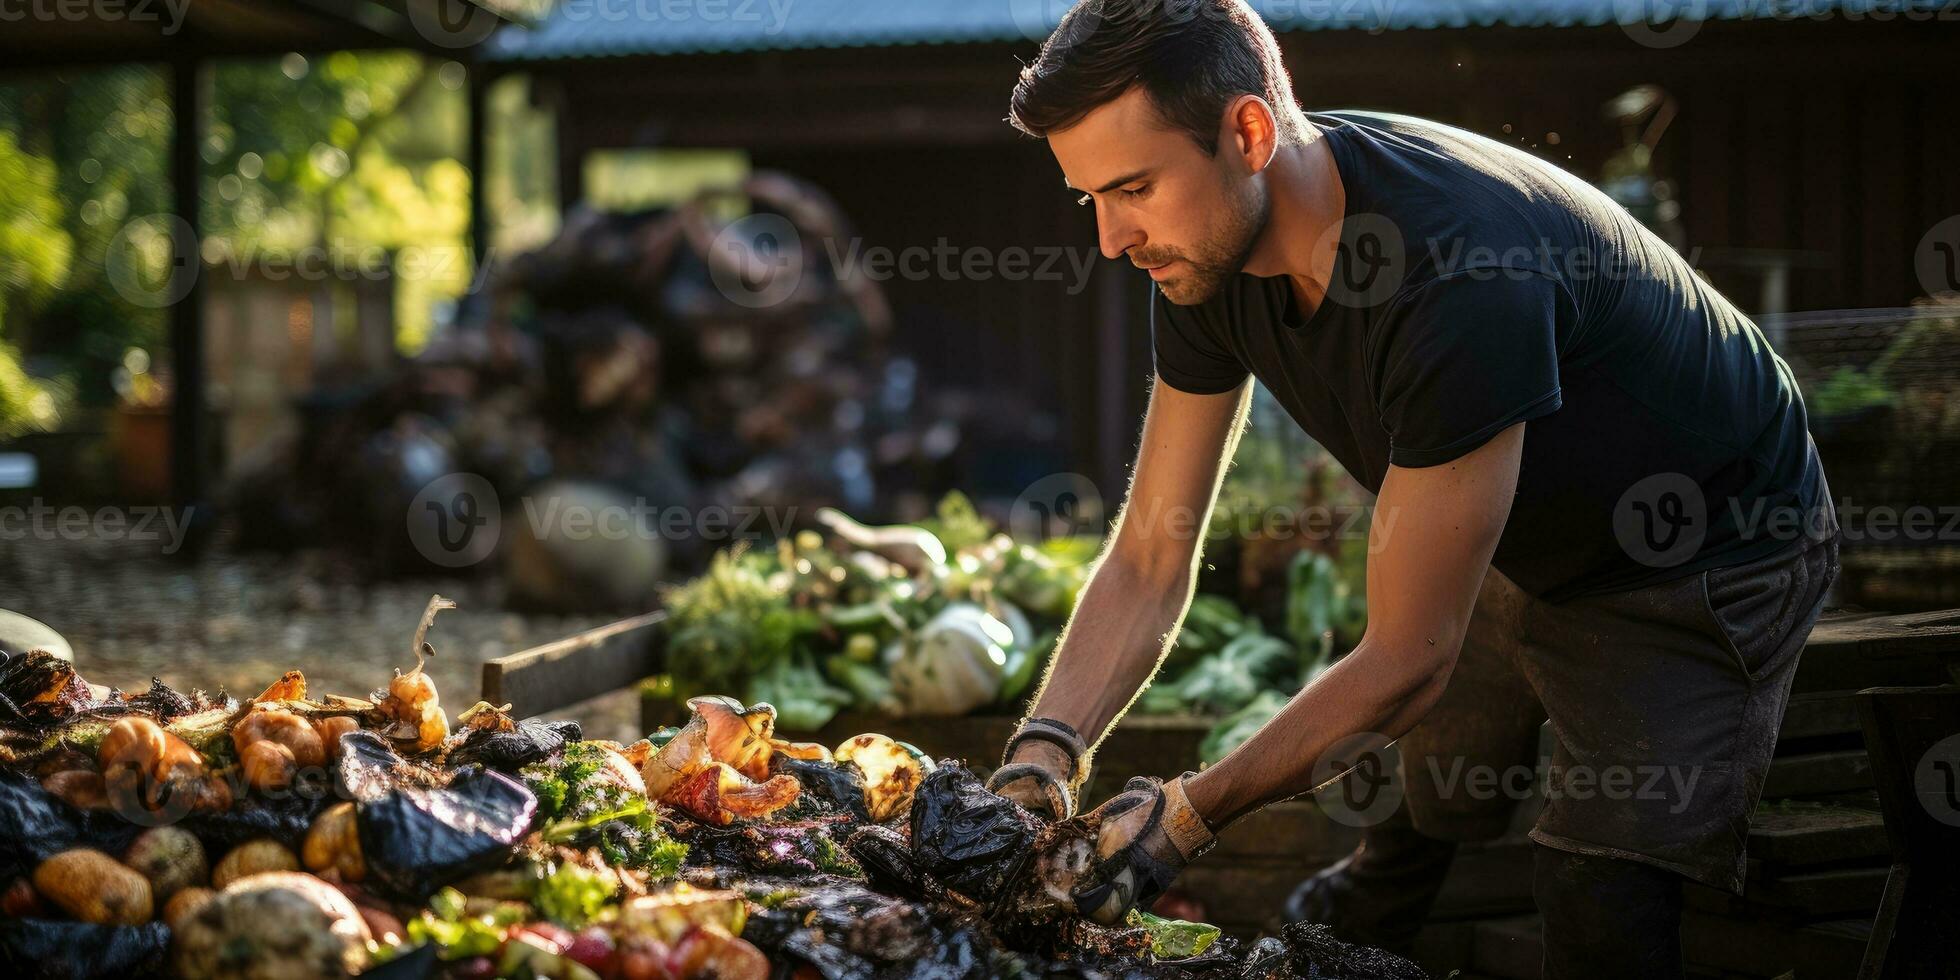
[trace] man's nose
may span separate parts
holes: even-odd
[[[1099,246],[1105,258],[1115,259],[1123,256],[1128,249],[1142,244],[1148,239],[1138,225],[1113,214],[1099,205],[1098,212]]]

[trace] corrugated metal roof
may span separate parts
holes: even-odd
[[[487,42],[483,53],[494,60],[531,60],[647,54],[678,54],[953,43],[1035,41],[1045,38],[1074,0],[559,0],[554,10],[533,28],[505,27]],[[1556,27],[1667,23],[1679,15],[1691,20],[1748,19],[1794,20],[1839,15],[1849,18],[1932,14],[1952,0],[1250,0],[1276,31],[1330,29],[1395,30],[1491,26]]]

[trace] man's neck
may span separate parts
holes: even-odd
[[[1246,273],[1260,277],[1288,276],[1305,312],[1309,312],[1320,303],[1332,275],[1346,196],[1341,174],[1323,133],[1309,122],[1304,142],[1279,149],[1264,173],[1270,204],[1269,218],[1244,267]]]

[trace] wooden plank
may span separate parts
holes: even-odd
[[[1804,656],[1846,654],[1869,660],[1933,657],[1945,660],[1960,660],[1960,610],[1947,609],[1894,615],[1834,615],[1821,618],[1806,641]]]
[[[655,671],[655,641],[658,631],[649,629],[666,619],[665,610],[639,615],[490,661],[483,664],[482,699],[494,705],[511,704],[513,713],[521,717],[540,714],[632,685]]]
[[[1789,974],[1799,977],[1849,977],[1855,973],[1863,951],[1864,941],[1844,931],[1817,926],[1797,926],[1769,921],[1720,915],[1689,909],[1683,913],[1682,938],[1685,961],[1690,965],[1721,970],[1753,977],[1775,977]]]
[[[1868,789],[1873,785],[1872,769],[1869,757],[1863,749],[1780,756],[1773,760],[1764,781],[1763,796],[1770,799],[1824,795]]]
[[[1844,690],[1795,695],[1788,700],[1779,732],[1779,741],[1861,734],[1862,730],[1853,690]]]
[[[1759,810],[1752,820],[1747,847],[1748,858],[1768,868],[1814,865],[1832,862],[1881,857],[1887,853],[1888,846],[1882,815],[1876,811],[1834,806],[1772,806]]]

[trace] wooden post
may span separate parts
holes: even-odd
[[[472,60],[468,65],[468,143],[466,164],[470,173],[470,237],[473,278],[480,279],[490,254],[492,237],[487,202],[488,180],[486,139],[488,110],[487,106],[489,86],[492,80],[488,66],[480,60]]]
[[[170,294],[176,298],[172,305],[169,330],[173,392],[170,426],[172,504],[179,508],[202,507],[206,498],[205,364],[199,274],[201,270],[199,195],[201,172],[199,144],[205,99],[200,80],[201,61],[188,55],[172,61],[173,125],[171,151],[174,214],[183,223],[171,237],[175,253],[172,257]]]

